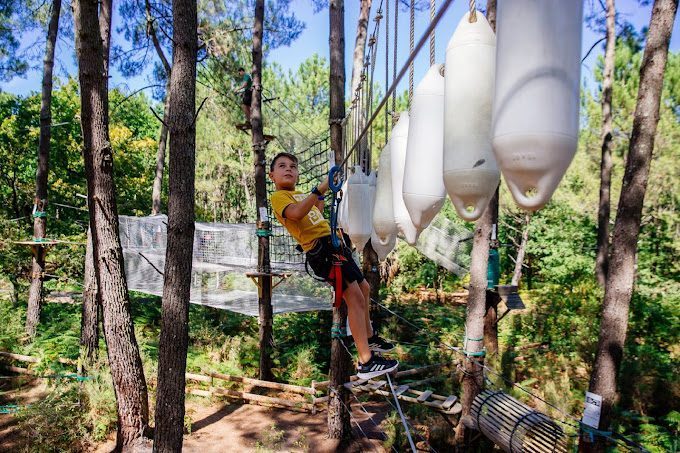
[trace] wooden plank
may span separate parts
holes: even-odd
[[[296,385],[279,383],[251,378],[229,375],[213,372],[209,372],[207,375],[214,378],[234,382],[252,385],[258,387],[270,388],[272,389],[297,393],[303,394],[316,395],[316,390],[310,387],[305,387]]]
[[[0,352],[0,356],[5,357],[19,361],[30,363],[38,363],[41,361],[37,358],[25,355],[17,354],[6,352]]]
[[[190,389],[186,392],[193,395],[194,395],[206,397],[211,397],[213,393],[207,390],[195,389]]]
[[[417,397],[417,401],[420,403],[425,402],[433,393],[432,391],[428,390],[427,390]]]
[[[37,374],[35,372],[27,368],[18,367],[12,366],[8,366],[7,368],[8,370],[19,374],[33,375]]]
[[[445,410],[447,410],[456,402],[458,398],[454,395],[450,395],[445,401],[441,403],[441,407]]]
[[[410,389],[409,385],[400,385],[395,391],[394,393],[398,396]]]
[[[231,398],[242,399],[259,403],[282,406],[288,408],[310,411],[312,410],[312,404],[304,402],[298,402],[272,397],[243,392],[220,388],[216,388],[212,391],[217,395],[225,396]]]
[[[385,385],[386,383],[387,385],[387,381],[383,380],[375,382],[371,381],[371,385],[369,386],[371,390],[376,390]]]
[[[195,381],[211,383],[213,379],[209,376],[202,375],[198,374],[190,373],[186,372],[188,373],[185,373],[186,379]]]

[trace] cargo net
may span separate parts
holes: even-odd
[[[254,224],[196,223],[195,227],[190,302],[232,311],[251,316],[258,316],[258,293],[256,285],[245,274],[257,270],[257,243],[256,228]],[[129,290],[162,296],[167,236],[167,215],[145,217],[119,216],[120,234],[125,262],[126,276]],[[331,295],[328,287],[304,274],[304,262],[300,260],[295,263],[272,260],[272,269],[278,273],[286,273],[291,275],[273,290],[272,301],[274,313],[310,311],[330,309]],[[272,243],[273,256],[284,256],[287,254],[276,250],[279,245]],[[280,277],[274,277],[275,284]]]
[[[554,421],[546,415],[518,401],[502,391],[485,390],[476,396],[471,409],[470,420],[472,424],[471,428],[476,429],[506,452],[547,452],[567,453],[567,438],[562,428]]]

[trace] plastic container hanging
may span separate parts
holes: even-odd
[[[577,148],[579,120],[580,67],[582,18],[582,0],[514,0],[499,2],[497,13],[498,46],[496,64],[496,87],[494,103],[493,147],[504,178],[517,204],[526,210],[538,210],[548,202],[572,160]]]
[[[355,166],[353,174],[347,179],[347,219],[346,232],[358,251],[363,251],[365,245],[370,238],[372,230],[372,223],[371,218],[372,212],[370,205],[372,199],[371,190],[368,177],[363,172],[360,166]]]
[[[444,203],[446,194],[443,178],[444,97],[444,86],[443,65],[437,64],[431,66],[414,91],[410,111],[407,146],[403,186],[403,200],[414,225],[419,231],[425,229],[440,210]]]
[[[493,31],[484,16],[478,12],[476,22],[469,23],[469,11],[460,21],[447,47],[446,54],[445,94],[446,98],[444,113],[445,122],[444,143],[444,182],[449,196],[459,216],[466,221],[474,221],[482,215],[499,184],[500,174],[491,145],[492,106],[493,100],[495,68],[495,51],[496,41]]]
[[[401,233],[408,244],[413,245],[416,243],[419,232],[413,224],[411,220],[410,215],[404,203],[402,192],[409,124],[409,116],[408,112],[401,112],[398,120],[392,131],[390,140],[391,162],[392,189],[394,216],[399,233]]]
[[[384,245],[380,239],[374,229],[371,235],[371,244],[373,249],[378,256],[379,261],[384,261],[389,253],[393,250],[396,244],[396,232],[392,234],[388,235]]]
[[[373,207],[373,227],[381,244],[387,245],[390,236],[397,234],[397,228],[394,217],[392,186],[391,153],[390,141],[388,141],[381,153],[379,159],[375,199]]]

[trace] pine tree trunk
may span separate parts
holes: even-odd
[[[529,233],[529,227],[531,216],[527,213],[525,216],[525,225],[523,230],[520,244],[517,253],[513,275],[511,282],[511,286],[512,285],[518,286],[521,278],[524,260],[526,252],[526,248],[528,243]]]
[[[147,19],[147,34],[151,37],[157,54],[162,64],[165,71],[167,80],[166,87],[166,97],[164,107],[163,120],[161,126],[156,159],[156,168],[152,191],[152,215],[157,215],[161,213],[162,186],[165,164],[165,160],[168,131],[166,124],[168,124],[168,113],[170,102],[171,65],[170,65],[159,41],[151,12],[151,6],[149,0],[145,0],[145,8]]]
[[[475,227],[471,259],[469,292],[466,313],[466,337],[464,341],[464,348],[466,357],[463,362],[462,393],[461,399],[462,409],[460,421],[456,429],[456,443],[460,446],[469,444],[470,433],[465,424],[470,415],[472,403],[477,394],[483,389],[483,370],[481,366],[484,362],[484,358],[482,354],[484,343],[484,319],[486,300],[487,276],[487,267],[489,252],[489,239],[491,232],[491,226],[487,218],[489,209],[488,207],[484,215],[476,222]]]
[[[168,221],[168,235],[164,281],[161,330],[160,334],[155,438],[154,452],[180,452],[182,447],[185,407],[185,379],[188,338],[189,306],[195,221],[194,201],[195,173],[195,102],[197,47],[197,0],[173,0],[173,67],[170,90],[171,103],[168,119],[170,139]]]
[[[52,96],[54,56],[61,8],[61,0],[53,0],[48,28],[46,50],[43,68],[43,73],[40,118],[40,129],[35,199],[36,212],[34,214],[34,238],[39,239],[45,238],[46,232],[46,224],[45,209],[47,203],[50,143],[51,133],[51,102]],[[31,285],[30,284],[25,330],[30,339],[34,337],[40,317],[43,294],[43,277],[45,269],[45,248],[41,246],[34,246],[33,251]]]
[[[99,309],[101,303],[97,288],[96,276],[94,266],[94,254],[91,229],[88,227],[85,263],[85,270],[83,290],[82,296],[83,300],[81,316],[81,328],[80,349],[81,360],[85,367],[90,366],[97,360],[98,356],[99,330]]]
[[[613,164],[611,155],[612,127],[612,88],[614,75],[616,34],[615,29],[615,0],[606,0],[607,5],[606,22],[606,48],[604,58],[604,64],[602,90],[602,131],[601,138],[602,142],[601,149],[602,155],[600,173],[600,184],[598,218],[597,249],[595,273],[599,284],[604,288],[607,272],[609,248],[610,198],[611,177]]]
[[[617,403],[617,380],[622,360],[628,324],[629,307],[635,279],[635,263],[642,211],[653,152],[655,135],[659,119],[660,101],[671,33],[678,6],[678,0],[655,0],[652,11],[645,49],[641,65],[638,95],[626,165],[612,238],[611,251],[601,318],[599,342],[590,383],[589,391],[603,397],[599,429],[607,430],[610,426],[614,407]],[[604,442],[599,438],[595,444],[588,444],[582,439],[580,446],[584,451],[604,451]]]
[[[104,331],[117,405],[118,420],[117,449],[130,447],[139,442],[148,426],[148,401],[146,384],[130,311],[130,304],[125,277],[119,231],[113,174],[113,156],[108,134],[108,98],[101,34],[98,24],[98,0],[76,0],[74,4],[75,29],[81,96],[81,123],[84,146],[83,150],[88,189],[88,206],[92,230],[96,277],[102,303]]]
[[[375,332],[378,332],[382,321],[381,311],[376,302],[379,302],[380,296],[380,291],[381,279],[379,267],[380,264],[377,253],[373,250],[370,239],[363,251],[362,271],[370,287],[370,293],[369,295],[371,302],[369,306],[370,312],[370,318]]]
[[[500,300],[497,292],[489,290],[486,294],[484,321],[484,345],[490,357],[494,357],[498,352],[498,336],[497,319],[498,304]],[[494,195],[489,202],[489,206],[480,220],[485,222],[493,231],[494,227],[497,229],[499,213],[499,185]],[[494,32],[496,28],[496,0],[487,0],[486,14],[489,24]],[[498,249],[498,241],[494,238],[489,237],[486,241],[490,241],[488,246],[494,249]],[[488,252],[486,262],[488,263]],[[484,271],[486,273],[486,266]]]
[[[365,48],[367,40],[367,31],[372,0],[360,0],[360,7],[353,58],[352,81],[350,93],[353,97],[361,81],[361,76],[364,65]]]
[[[253,38],[252,57],[253,65],[252,72],[253,88],[251,106],[251,118],[254,170],[254,174],[258,229],[270,231],[271,227],[270,223],[261,212],[267,210],[267,197],[266,184],[267,172],[265,156],[266,144],[264,140],[262,114],[262,57],[264,10],[264,0],[255,0],[255,18],[253,30]],[[270,275],[266,275],[259,278],[261,287],[258,298],[259,314],[259,349],[260,353],[259,368],[259,379],[264,380],[273,380],[272,368],[273,364],[271,356],[273,340],[273,309],[271,301],[272,285],[272,279]],[[265,274],[271,273],[269,249],[269,237],[265,235],[258,237],[258,272]]]
[[[345,47],[344,30],[344,0],[329,0],[329,11],[330,35],[329,39],[330,57],[329,97],[330,103],[329,117],[330,129],[330,144],[337,164],[343,160],[343,131],[340,122],[345,116],[344,96],[345,78],[345,70],[344,51]],[[350,393],[343,385],[349,381],[351,363],[352,359],[346,350],[342,338],[332,338],[331,343],[331,353],[328,413],[328,438],[346,441],[351,437],[350,417],[348,410]],[[343,303],[340,308],[333,309],[333,325],[346,326],[347,308]]]

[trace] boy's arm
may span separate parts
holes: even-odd
[[[298,221],[308,214],[311,209],[316,205],[321,211],[323,208],[323,201],[318,199],[317,195],[311,192],[305,199],[299,202],[290,204],[283,210],[283,217],[296,221]],[[327,180],[316,186],[320,193],[324,195],[328,188],[328,181]]]

